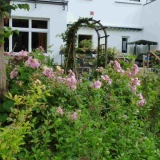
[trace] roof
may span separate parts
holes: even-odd
[[[142,45],[157,45],[158,43],[153,41],[143,40],[138,40],[136,41],[127,43],[129,44]]]

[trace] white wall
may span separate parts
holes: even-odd
[[[110,47],[116,47],[116,48],[121,54],[122,48],[122,37],[127,37],[129,41],[129,42],[137,40],[137,38],[140,38],[142,32],[140,31],[125,30],[124,28],[123,30],[117,29],[107,29],[106,32],[107,30],[107,35],[109,35],[107,42],[108,42],[107,46]],[[89,28],[85,28],[83,27],[78,30],[77,34],[84,35],[92,35],[93,48],[97,48],[97,42],[98,44],[97,39],[97,34],[95,30]],[[133,53],[134,45],[128,45],[128,53]],[[141,52],[141,47],[138,47],[138,51]],[[104,35],[103,32],[100,32],[101,37],[102,36]],[[104,43],[103,40],[104,42],[103,38],[101,42]]]
[[[71,23],[75,21],[80,17],[93,17],[93,19],[98,20],[105,26],[122,27],[132,27],[143,28],[143,24],[141,22],[140,24],[143,7],[144,0],[140,1],[143,3],[125,3],[129,1],[127,0],[99,0],[101,1],[95,0],[70,0],[69,3],[69,9],[67,19],[68,23]],[[142,31],[131,30],[125,29],[107,29],[107,34],[111,36],[108,37],[108,47],[116,47],[121,53],[122,47],[122,37],[128,37],[130,42],[133,41],[137,40],[142,39]],[[97,33],[88,29],[81,28],[78,32],[78,34],[85,34],[92,35],[93,37],[94,46],[92,47],[96,48],[97,46]],[[134,46],[132,45],[128,45],[128,53],[133,51]],[[90,16],[90,11],[94,11],[94,16]],[[138,47],[138,52],[141,52],[141,46]]]
[[[22,17],[40,19],[47,19],[49,20],[49,24],[48,41],[48,46],[53,45],[53,46],[51,49],[53,52],[52,56],[56,59],[54,60],[60,64],[60,60],[59,51],[60,47],[63,43],[62,39],[56,35],[63,33],[66,30],[67,26],[67,9],[63,10],[63,6],[62,5],[44,4],[37,3],[35,9],[35,3],[28,3],[30,7],[30,10],[28,11],[17,9],[16,11],[12,11],[11,16],[14,17],[18,17],[16,18]],[[19,2],[13,2],[16,4]],[[24,2],[20,2],[21,4]]]
[[[158,42],[158,46],[153,46],[152,45],[151,50],[160,49],[160,22],[159,18],[160,12],[159,6],[160,8],[160,0],[155,0],[157,1],[154,1],[148,4],[143,6],[143,10],[141,18],[140,24],[144,26],[143,35],[143,37],[144,39]]]
[[[139,26],[140,21],[140,17],[143,6],[141,3],[141,5],[136,3],[117,3],[118,0],[99,0],[101,1],[95,0],[69,0],[69,5],[68,10],[69,8],[68,15],[68,23],[71,22],[75,21],[80,17],[90,17],[90,11],[94,11],[94,15],[93,18],[97,20],[101,20],[101,23],[104,25],[109,25],[128,26]]]

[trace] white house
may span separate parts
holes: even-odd
[[[156,0],[103,0],[99,1],[93,0],[69,0],[69,8],[67,20],[67,24],[71,24],[75,21],[80,17],[92,17],[96,20],[100,20],[102,24],[106,27],[107,34],[109,35],[108,40],[108,47],[116,47],[120,52],[125,53],[133,52],[134,46],[132,45],[127,46],[127,42],[135,41],[142,39],[150,40],[160,42],[160,36],[158,32],[160,22],[157,21],[156,14],[158,14],[158,8],[160,1]],[[78,40],[82,40],[84,38],[91,38],[93,44],[93,48],[97,48],[97,37],[96,33],[93,29],[85,28],[84,27],[78,30]],[[138,46],[138,52],[144,52],[147,50],[147,46]],[[151,46],[151,49],[154,49],[159,46]]]
[[[9,23],[5,23],[6,26],[9,26],[13,28],[11,29],[15,29],[19,30],[19,35],[18,37],[15,33],[13,36],[10,36],[9,41],[5,41],[5,49],[6,51],[10,51],[15,50],[13,51],[18,52],[23,49],[24,50],[28,50],[29,52],[36,48],[40,46],[44,47],[46,51],[48,46],[51,46],[50,50],[52,51],[52,55],[54,58],[56,62],[60,62],[60,58],[59,54],[60,48],[63,43],[62,39],[57,35],[59,35],[65,31],[67,27],[66,22],[67,24],[67,8],[68,2],[64,0],[12,0],[11,4],[12,3],[18,4],[18,3],[22,4],[23,3],[28,3],[30,7],[29,11],[18,9],[14,11],[11,11],[11,18],[9,21]]]
[[[160,34],[159,30],[160,26],[160,21],[158,21],[157,16],[159,12],[160,0],[93,0],[69,0],[69,2],[66,0],[12,0],[11,2],[16,4],[19,3],[28,3],[30,7],[30,11],[20,10],[20,9],[11,12],[11,18],[8,23],[5,23],[6,27],[8,25],[14,29],[18,29],[20,32],[19,38],[15,35],[11,36],[8,41],[5,42],[5,51],[11,51],[14,49],[15,53],[23,49],[28,50],[29,52],[41,45],[47,50],[47,46],[51,46],[52,54],[56,62],[60,63],[61,62],[59,53],[61,45],[63,45],[63,41],[58,35],[62,33],[67,29],[67,25],[77,21],[79,17],[93,17],[93,19],[98,20],[106,27],[107,34],[109,35],[107,43],[108,47],[116,47],[120,52],[125,53],[133,52],[134,46],[132,45],[127,45],[127,42],[130,42],[143,39],[159,42],[157,46],[151,46],[151,49],[159,48],[160,38]],[[92,29],[83,27],[78,30],[78,40],[77,42],[83,39],[90,38],[93,43],[93,48],[97,48],[97,36],[96,32]],[[138,46],[138,52],[144,52],[147,50],[147,46]]]

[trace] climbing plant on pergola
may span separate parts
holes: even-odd
[[[100,60],[99,56],[103,45],[104,54],[105,54],[104,62],[104,67],[106,67],[107,61],[107,38],[108,36],[106,32],[106,27],[103,26],[100,22],[101,21],[97,21],[91,18],[79,18],[78,21],[74,22],[71,26],[68,27],[67,31],[63,34],[62,35],[63,40],[66,42],[65,55],[65,72],[66,72],[70,69],[71,69],[76,73],[77,73],[76,64],[76,49],[75,51],[76,40],[77,36],[76,35],[79,28],[84,26],[87,27],[95,29],[95,30],[97,33],[98,40],[97,49],[97,67],[100,67]],[[104,38],[104,44],[101,44],[100,38]],[[99,32],[99,31],[103,31],[104,35],[105,36],[101,36]]]

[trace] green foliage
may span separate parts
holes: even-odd
[[[99,68],[92,77],[93,81],[89,81],[85,78],[78,82],[75,91],[64,82],[58,81],[58,77],[65,78],[67,75],[62,74],[61,70],[58,66],[54,71],[55,77],[48,78],[42,74],[46,65],[46,58],[41,51],[36,51],[28,55],[36,57],[41,64],[39,68],[31,68],[25,65],[26,59],[15,59],[11,57],[7,59],[8,63],[7,71],[9,88],[3,103],[2,112],[8,115],[8,123],[3,123],[0,131],[0,141],[3,143],[0,147],[0,154],[3,159],[19,159],[32,160],[60,160],[64,159],[75,160],[107,160],[142,160],[140,159],[156,160],[160,159],[159,142],[160,125],[159,120],[159,109],[160,101],[159,76],[147,76],[141,77],[141,85],[137,87],[136,93],[134,93],[131,87],[131,78],[136,78],[136,76],[129,77],[127,73],[132,70],[133,65],[123,73],[116,70],[114,64],[108,64],[107,69]],[[140,107],[138,93],[142,93],[146,101],[145,105]],[[18,68],[18,75],[10,80],[10,73],[15,67]],[[112,84],[102,80],[101,76],[108,75],[112,82]],[[93,83],[97,81],[101,81],[101,87],[97,88],[93,88]],[[3,142],[1,140],[4,136]]]
[[[84,41],[83,39],[80,43],[80,46],[78,47],[82,48],[91,49],[92,45],[92,44],[91,40],[84,39]]]
[[[112,48],[108,48],[107,51],[108,62],[107,62],[108,64],[111,60],[115,60],[115,58],[120,54],[118,50],[114,47]],[[100,61],[98,62],[100,62],[100,66],[104,66],[105,58],[105,54],[103,50],[101,50],[101,52],[99,56]]]
[[[24,9],[28,11],[30,10],[28,9],[30,9],[28,4],[16,4],[18,5],[14,4],[10,4],[10,2],[9,1],[1,0],[0,3],[0,17],[5,15],[5,17],[9,19],[10,18],[9,15],[10,17],[9,12],[12,10],[20,9]],[[18,35],[18,31],[17,30],[13,30],[9,27],[5,27],[5,28],[2,29],[1,27],[0,32],[0,44],[4,43],[4,38],[10,38],[8,37],[14,33],[17,33]]]

